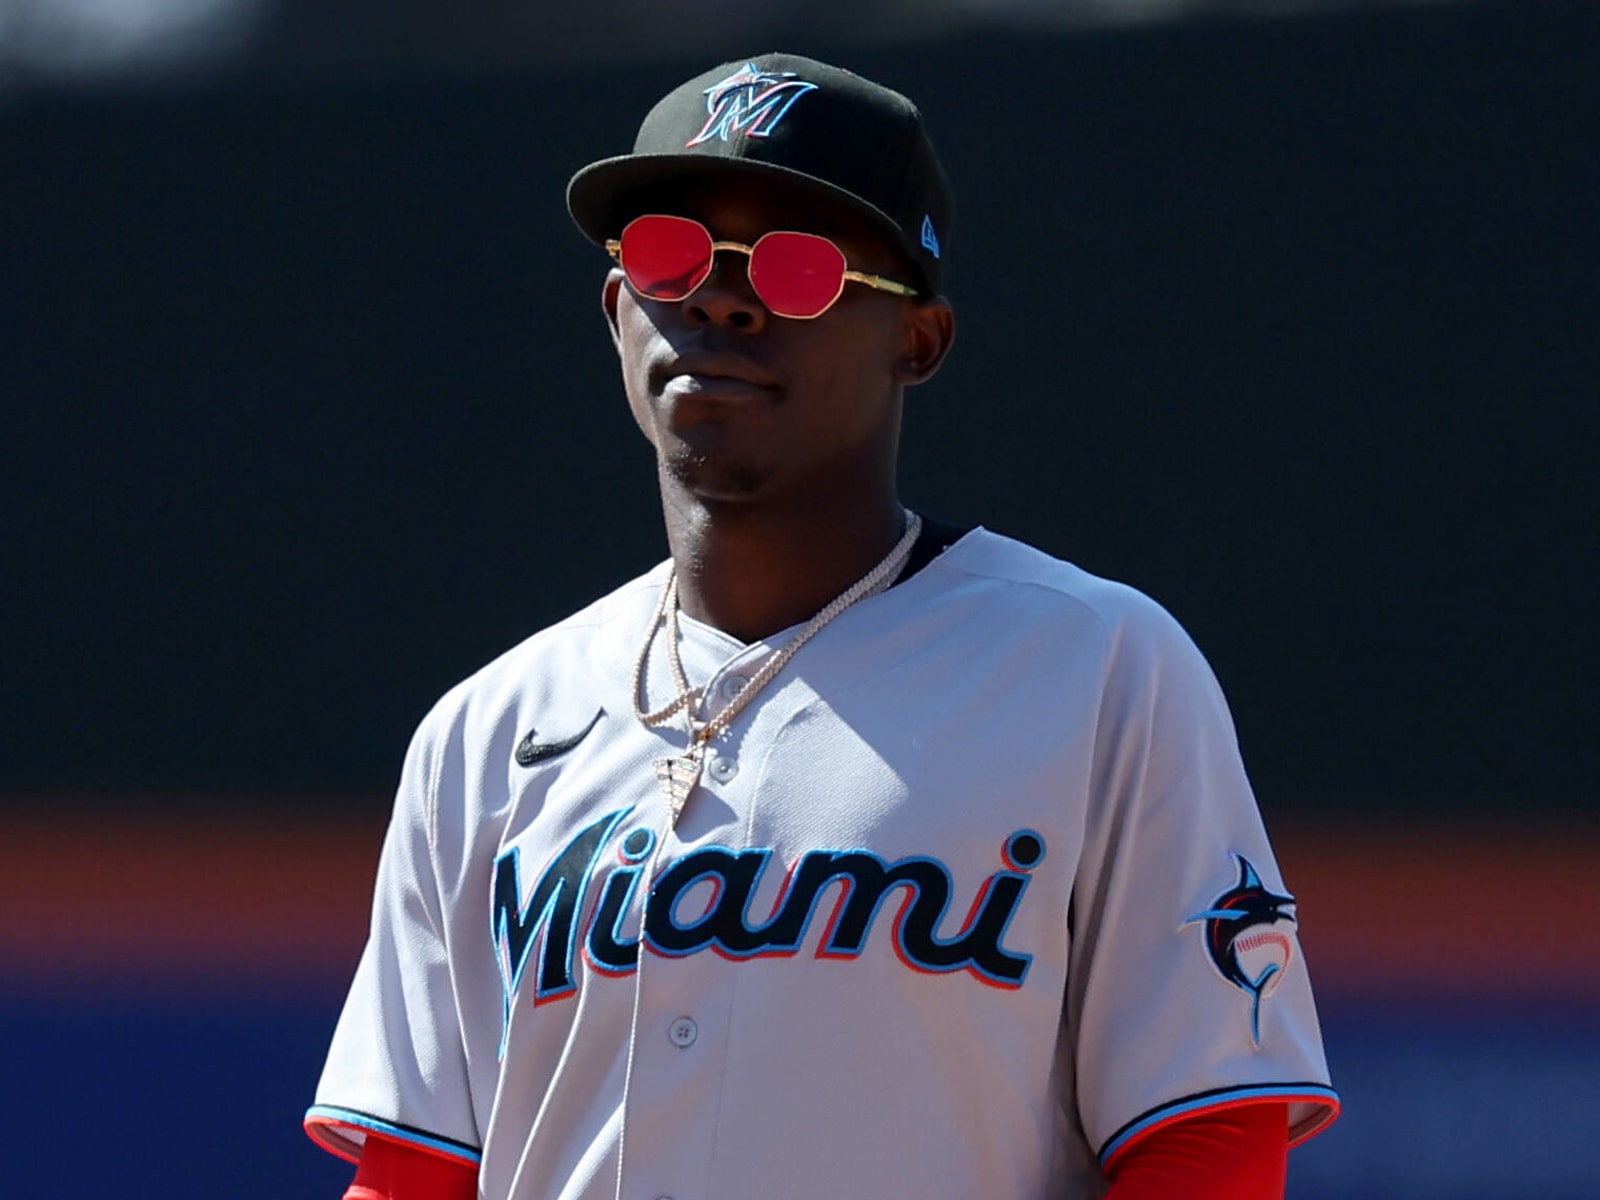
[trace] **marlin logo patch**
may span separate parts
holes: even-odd
[[[702,129],[684,144],[687,149],[715,139],[729,141],[734,134],[760,138],[768,138],[799,97],[817,88],[816,84],[799,80],[794,72],[766,72],[747,62],[742,68],[705,91],[708,117]]]
[[[1239,883],[1215,898],[1209,908],[1188,918],[1183,925],[1203,922],[1207,953],[1224,979],[1251,996],[1251,1031],[1254,1044],[1260,1045],[1260,1012],[1262,1000],[1279,985],[1292,957],[1292,940],[1282,932],[1271,928],[1283,920],[1295,924],[1296,918],[1284,909],[1296,903],[1293,897],[1268,892],[1254,866],[1243,855],[1234,854],[1240,870]]]

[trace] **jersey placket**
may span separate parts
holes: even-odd
[[[634,976],[635,1013],[630,1032],[630,1059],[618,1200],[709,1200],[711,1167],[726,1069],[727,1034],[735,1002],[739,966],[707,946],[687,953],[654,948],[641,953]],[[672,864],[701,849],[743,849],[752,777],[741,769],[741,746],[767,695],[760,697],[736,719],[731,728],[708,748],[708,761],[675,829],[669,828],[664,807],[655,826],[659,841],[652,875],[658,883]],[[705,680],[695,719],[708,720],[736,696],[776,647],[765,643],[739,647],[714,630],[685,621],[682,654],[690,681]],[[680,888],[672,913],[683,927],[690,927],[716,903],[715,884],[709,879]]]

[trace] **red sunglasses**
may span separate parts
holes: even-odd
[[[794,319],[812,319],[822,315],[837,302],[847,280],[898,295],[911,296],[918,294],[913,287],[874,275],[848,270],[844,253],[829,238],[796,231],[772,231],[760,237],[754,245],[714,240],[708,228],[693,219],[667,215],[643,215],[628,223],[618,240],[606,241],[606,249],[619,264],[634,291],[650,299],[679,302],[694,293],[710,274],[717,251],[734,251],[748,255],[748,279],[759,300],[774,315]]]

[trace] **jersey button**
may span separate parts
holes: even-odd
[[[694,1044],[698,1035],[698,1026],[692,1018],[685,1016],[681,1016],[671,1022],[668,1028],[668,1036],[673,1045],[681,1049],[685,1049]]]
[[[723,698],[730,701],[739,695],[744,690],[748,683],[748,679],[743,675],[731,674],[723,678],[719,685],[719,690]]]
[[[738,774],[738,767],[736,759],[732,757],[718,754],[710,763],[708,769],[713,779],[720,783],[728,783]]]

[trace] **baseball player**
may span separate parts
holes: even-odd
[[[512,650],[449,692],[423,721],[408,752],[379,868],[371,929],[306,1125],[313,1139],[358,1164],[352,1199],[727,1200],[838,1197],[1052,1200],[1282,1196],[1286,1151],[1336,1114],[1297,932],[1299,912],[1268,846],[1217,682],[1180,626],[1147,597],[982,528],[955,529],[901,507],[894,480],[903,390],[934,375],[952,345],[955,320],[939,286],[952,246],[952,196],[917,109],[898,93],[811,59],[772,53],[719,66],[673,90],[646,116],[631,154],[589,164],[570,181],[567,204],[580,229],[612,256],[602,301],[632,413],[656,453],[670,558]]]

